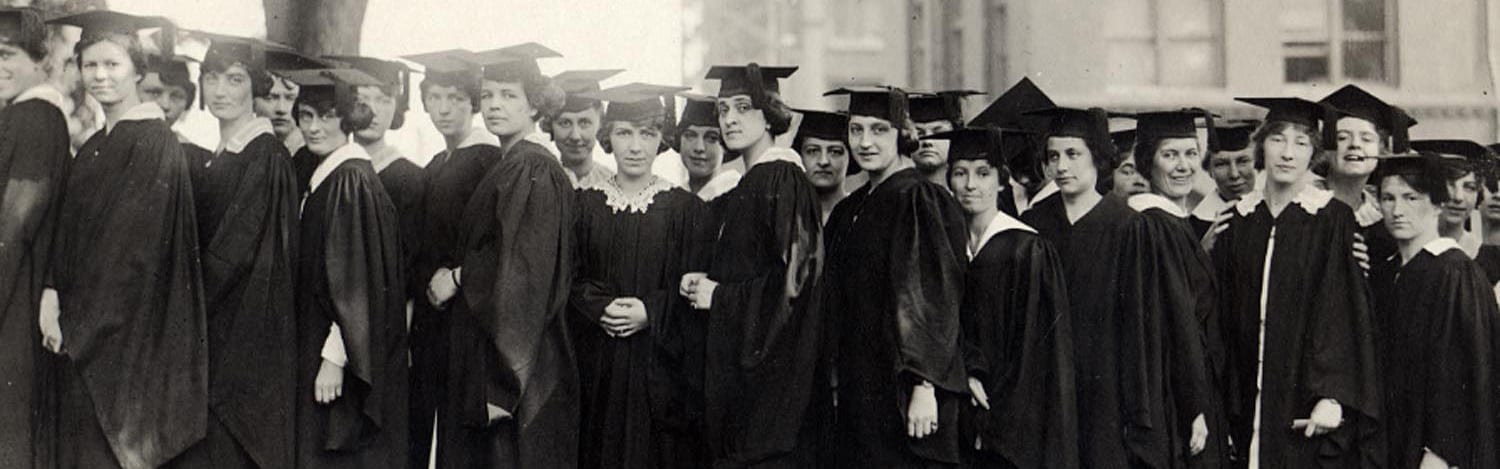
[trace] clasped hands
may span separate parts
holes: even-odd
[[[711,308],[714,293],[719,283],[708,278],[706,273],[694,272],[683,275],[679,288],[679,294],[688,300],[691,307],[701,310],[707,310]]]

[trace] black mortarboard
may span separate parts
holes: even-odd
[[[1241,151],[1249,148],[1252,142],[1251,138],[1254,132],[1260,125],[1260,121],[1252,119],[1235,119],[1227,122],[1217,122],[1213,131],[1219,148],[1215,151],[1227,151],[1232,152]]]
[[[189,72],[188,63],[197,61],[192,58],[184,55],[177,55],[168,60],[158,60],[154,68],[160,79],[163,84],[171,86],[176,86],[193,85],[193,81]]]
[[[483,67],[483,77],[487,80],[502,82],[517,82],[528,83],[543,77],[536,59],[563,57],[560,53],[533,42],[520,44],[474,53],[474,57]]]
[[[1165,138],[1197,138],[1197,119],[1204,119],[1207,131],[1207,152],[1214,152],[1219,151],[1219,147],[1214,129],[1214,115],[1206,110],[1193,108],[1174,111],[1159,111],[1139,113],[1134,115],[1137,125],[1137,140],[1151,140]]]
[[[910,122],[906,93],[899,88],[888,86],[858,86],[856,87],[844,87],[826,92],[823,96],[842,95],[849,95],[848,112],[850,116],[865,116],[874,117],[890,121],[899,127],[904,122]]]
[[[1462,156],[1429,151],[1423,151],[1416,153],[1380,155],[1373,157],[1379,162],[1371,177],[1371,182],[1378,186],[1385,177],[1393,175],[1419,175],[1431,185],[1445,184],[1455,168],[1467,172],[1466,165]],[[1434,190],[1429,188],[1419,190]]]
[[[50,24],[70,25],[82,28],[80,43],[84,43],[112,35],[123,35],[135,37],[138,32],[146,29],[159,28],[163,29],[156,37],[158,55],[165,57],[175,56],[175,26],[165,18],[157,16],[137,16],[109,10],[93,10],[59,17],[46,22]],[[141,64],[147,66],[151,64]]]
[[[975,95],[984,93],[971,90],[944,90],[946,91],[914,93],[910,94],[908,101],[911,117],[914,122],[922,123],[944,120],[963,122],[963,101],[966,96]]]
[[[602,121],[634,121],[661,116],[667,116],[667,127],[675,127],[675,94],[690,88],[639,83],[631,83],[599,91],[584,93],[583,97],[608,102]]]
[[[273,47],[280,48],[285,46],[277,46],[258,39],[225,35],[200,31],[189,31],[192,35],[205,37],[210,42],[204,56],[205,62],[238,63],[244,64],[247,68],[264,70],[268,68],[266,61],[266,50]],[[285,66],[277,68],[312,68],[310,67],[290,67]]]
[[[848,115],[843,113],[801,109],[793,109],[802,116],[793,139],[794,145],[798,145],[808,138],[813,138],[841,142],[847,146],[848,126]],[[852,175],[859,171],[859,167],[851,161],[846,167],[846,175]],[[793,149],[800,152],[801,148]]]
[[[582,94],[601,90],[600,82],[613,76],[623,71],[622,69],[611,69],[609,70],[576,70],[566,71],[552,77],[552,81],[565,92],[567,97],[561,112],[578,112],[586,110],[598,104],[597,100],[582,97]]]
[[[1263,122],[1286,122],[1308,126],[1316,130],[1321,128],[1322,149],[1333,149],[1336,145],[1336,133],[1335,126],[1338,118],[1344,114],[1333,107],[1295,97],[1237,97],[1235,100],[1267,109],[1268,111]]]
[[[350,67],[361,71],[383,83],[383,86],[390,86],[399,87],[399,96],[393,96],[395,104],[395,116],[390,124],[390,130],[398,130],[404,125],[404,115],[409,106],[410,78],[411,69],[401,62],[361,56],[325,56],[325,58],[343,63]]]
[[[680,120],[679,125],[718,127],[716,101],[714,97],[693,93],[684,93],[677,94],[685,99],[685,103]]]
[[[1044,131],[1049,122],[1049,118],[1028,114],[1029,112],[1057,107],[1055,103],[1028,78],[1024,78],[1004,92],[967,124],[971,126],[993,126],[1018,128],[1036,132]]]
[[[30,53],[46,51],[36,48],[44,48],[48,33],[45,22],[40,12],[35,8],[6,8],[0,9],[0,43],[13,45]]]
[[[1405,111],[1384,101],[1355,85],[1349,84],[1322,99],[1320,103],[1329,105],[1349,116],[1359,118],[1373,123],[1376,128],[1389,134],[1391,138],[1390,147],[1392,153],[1405,153],[1409,148],[1408,128],[1417,124]]]
[[[1410,142],[1411,149],[1421,152],[1428,152],[1455,157],[1463,157],[1464,164],[1456,166],[1465,172],[1471,172],[1489,174],[1488,169],[1494,165],[1493,154],[1488,147],[1470,140],[1448,139],[1434,139],[1430,140],[1416,140]]]
[[[767,92],[775,92],[779,94],[779,79],[789,78],[799,67],[793,66],[762,66],[753,62],[743,66],[712,66],[704,78],[720,80],[720,85],[717,96],[721,98],[744,94],[750,96],[753,105],[760,110],[768,104]]]
[[[1123,154],[1131,150],[1134,146],[1137,140],[1137,129],[1129,129],[1111,132],[1110,136],[1111,140],[1115,147],[1117,152]]]
[[[282,77],[300,86],[299,96],[314,95],[333,94],[336,105],[346,105],[357,101],[356,89],[361,86],[378,86],[383,85],[379,80],[361,71],[350,68],[331,68],[329,69],[308,69],[281,71],[276,72]]]
[[[473,52],[463,49],[450,49],[433,52],[401,56],[401,58],[414,62],[424,67],[424,81],[429,80],[433,83],[456,87],[460,89],[477,89],[481,68]]]
[[[1026,130],[991,127],[967,127],[939,133],[922,138],[926,140],[947,140],[951,142],[948,152],[949,162],[961,160],[985,160],[997,168],[1009,167],[1011,159],[1030,149],[1031,133]],[[1014,138],[1016,143],[1008,142]]]
[[[1046,128],[1048,137],[1073,137],[1109,141],[1109,117],[1126,117],[1122,114],[1114,114],[1100,108],[1083,109],[1063,107],[1052,108],[1028,112],[1028,115],[1044,116],[1049,119]],[[1139,129],[1136,135],[1139,139]]]

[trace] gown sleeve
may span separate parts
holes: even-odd
[[[598,191],[584,189],[576,192],[577,211],[572,224],[574,234],[572,251],[576,254],[572,257],[573,283],[568,308],[581,328],[586,329],[597,327],[604,310],[616,297],[609,293],[607,285],[595,276],[588,273],[586,249],[590,244],[590,226],[596,222],[593,205],[588,202],[599,195]],[[648,307],[648,315],[653,311]]]
[[[30,273],[36,278],[21,279],[23,264],[31,260],[44,267],[50,249],[59,198],[69,164],[67,126],[60,112],[54,107],[39,100],[14,104],[0,128],[0,176],[0,279],[0,298],[15,298],[16,292],[11,289],[33,284],[41,285],[45,270]],[[19,292],[28,296],[35,293]]]
[[[1446,460],[1449,464],[1464,467],[1496,467],[1497,457],[1495,408],[1497,395],[1495,376],[1495,348],[1494,323],[1499,312],[1483,272],[1464,262],[1461,267],[1445,269],[1435,296],[1440,301],[1431,310],[1437,320],[1432,326],[1426,346],[1431,347],[1427,356],[1432,358],[1422,398],[1425,403],[1422,434],[1424,447]]]
[[[898,349],[894,372],[911,379],[924,380],[951,392],[963,392],[966,388],[959,347],[959,322],[958,308],[962,299],[964,281],[966,236],[962,216],[955,202],[935,184],[917,184],[894,214],[899,231],[893,234],[889,261],[897,331]]]
[[[1345,416],[1349,415],[1351,407],[1363,415],[1378,419],[1380,414],[1380,402],[1377,390],[1373,340],[1375,329],[1370,304],[1371,297],[1364,273],[1353,257],[1355,223],[1351,210],[1339,203],[1332,203],[1325,209],[1326,225],[1319,227],[1324,243],[1324,264],[1319,267],[1323,278],[1313,279],[1318,285],[1309,310],[1318,312],[1309,324],[1311,328],[1303,376],[1305,389],[1312,395],[1303,396],[1310,403],[1321,398],[1335,398],[1345,409]]]

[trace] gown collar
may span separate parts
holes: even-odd
[[[1129,206],[1137,212],[1143,212],[1149,209],[1154,208],[1160,209],[1173,216],[1179,218],[1186,218],[1190,215],[1179,206],[1173,203],[1168,199],[1161,195],[1147,192],[1135,195],[1130,197],[1127,201]]]
[[[327,156],[315,169],[311,177],[308,193],[316,191],[324,180],[330,175],[332,171],[345,161],[352,160],[370,160],[368,153],[358,144],[349,142]]]
[[[974,259],[989,241],[995,236],[1003,232],[1011,230],[1018,230],[1034,234],[1038,233],[1035,229],[1028,225],[1010,216],[1003,212],[998,212],[988,225],[979,238],[979,242],[974,246],[977,246],[968,252],[970,260]]]
[[[48,83],[41,83],[22,92],[13,99],[11,103],[18,103],[30,100],[40,100],[49,103],[61,110],[65,99],[62,93]]]
[[[1207,193],[1194,209],[1190,214],[1195,218],[1206,221],[1214,221],[1231,203],[1224,200],[1217,189]]]
[[[272,125],[268,118],[258,117],[253,119],[245,125],[234,134],[225,139],[221,145],[220,152],[224,152],[237,154],[242,153],[247,145],[254,139],[263,134],[274,135]]]
[[[154,102],[142,102],[127,110],[119,121],[150,120],[156,119],[165,120],[165,114],[161,107]]]
[[[716,174],[698,191],[697,195],[706,202],[712,200],[734,188],[742,176],[739,171],[732,169],[722,169]]]
[[[470,130],[465,138],[457,145],[456,150],[479,145],[499,146],[498,138],[482,127],[474,126]]]
[[[1030,206],[1034,206],[1039,202],[1054,194],[1058,193],[1060,190],[1055,181],[1050,181],[1043,186],[1042,186],[1036,194],[1032,196],[1029,202]]]
[[[1434,256],[1439,256],[1447,251],[1457,249],[1461,250],[1459,243],[1451,238],[1441,236],[1425,244],[1422,249]]]
[[[622,212],[633,213],[646,213],[657,194],[671,190],[676,187],[670,182],[660,177],[653,176],[652,181],[645,187],[633,193],[625,193],[617,185],[614,177],[609,178],[591,185],[587,188],[603,192],[606,198],[605,203],[611,209],[611,213],[617,214]]]
[[[374,166],[374,171],[378,173],[382,171],[389,166],[398,160],[404,158],[395,146],[387,144],[382,151],[378,153],[381,158],[375,158],[376,154],[369,154],[372,160],[372,163],[378,161],[378,165]]]
[[[1314,215],[1331,201],[1333,197],[1332,192],[1321,189],[1309,184],[1292,200],[1291,204],[1297,205],[1310,215]],[[1247,216],[1254,212],[1255,208],[1263,202],[1263,191],[1254,191],[1241,197],[1235,206],[1241,216]]]
[[[805,171],[805,167],[801,160],[801,156],[791,149],[779,147],[772,147],[767,150],[751,167],[775,161],[783,161],[792,163]]]
[[[1361,202],[1354,212],[1355,219],[1359,227],[1368,227],[1382,221],[1383,217],[1379,209],[1376,196],[1367,190],[1362,193],[1362,198]]]

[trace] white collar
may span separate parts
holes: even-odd
[[[700,198],[706,202],[712,200],[736,187],[742,175],[739,171],[732,169],[722,169],[709,180],[697,193]]]
[[[1439,236],[1439,237],[1427,243],[1422,249],[1435,256],[1439,256],[1448,250],[1461,249],[1459,242],[1447,237]]]
[[[1187,218],[1190,214],[1164,196],[1157,194],[1148,192],[1135,195],[1130,197],[1127,201],[1128,205],[1137,212],[1143,212],[1149,209],[1154,208],[1161,209],[1169,214],[1179,218]]]
[[[1293,199],[1291,203],[1299,206],[1309,214],[1315,214],[1329,203],[1333,197],[1332,192],[1317,188],[1309,184]],[[1241,197],[1235,206],[1241,216],[1247,216],[1254,212],[1256,206],[1263,202],[1263,191],[1254,191]]]
[[[377,173],[382,171],[396,161],[404,158],[400,153],[398,148],[393,145],[387,144],[380,153],[381,159],[375,158],[376,154],[371,154],[372,163],[379,164],[373,168]]]
[[[454,149],[460,149],[478,145],[486,145],[499,147],[498,137],[491,134],[484,128],[476,126],[471,128],[465,137]]]
[[[1355,219],[1359,227],[1367,227],[1373,225],[1382,221],[1383,216],[1378,207],[1375,196],[1366,191],[1362,193],[1362,200],[1358,207],[1354,210]]]
[[[524,137],[523,140],[538,144],[548,151],[554,158],[561,158],[555,147],[548,137],[542,132],[538,131],[534,131]]]
[[[1012,230],[1018,230],[1036,234],[1037,232],[1034,228],[1002,212],[998,212],[987,226],[985,230],[979,238],[979,242],[975,244],[976,248],[968,252],[970,260],[974,259],[987,243],[995,236],[1005,231]]]
[[[28,89],[16,96],[11,103],[18,103],[30,100],[40,100],[51,104],[61,110],[65,101],[63,94],[50,84],[44,82]]]
[[[122,116],[120,121],[146,120],[165,120],[165,115],[161,107],[154,102],[142,102],[127,110]]]
[[[310,193],[317,190],[322,182],[330,175],[332,171],[345,161],[362,159],[367,160],[371,159],[363,147],[355,143],[350,142],[336,150],[323,159],[315,169],[311,177],[308,192]]]
[[[783,161],[792,163],[805,171],[805,167],[799,154],[792,150],[787,148],[777,147],[771,147],[764,152],[760,157],[751,167],[775,161]]]
[[[268,118],[258,117],[252,119],[234,134],[222,140],[218,153],[225,152],[238,154],[244,151],[245,147],[253,140],[262,134],[274,135],[272,125]]]
[[[656,195],[671,190],[677,186],[663,178],[654,176],[652,181],[645,187],[634,193],[626,194],[616,185],[615,177],[599,180],[585,189],[602,191],[606,197],[605,205],[610,208],[612,213],[645,213],[653,202]]]
[[[1043,186],[1039,190],[1030,200],[1030,205],[1034,205],[1038,202],[1053,194],[1058,193],[1060,190],[1055,181],[1050,181]]]
[[[1190,214],[1194,217],[1206,221],[1214,221],[1230,204],[1222,198],[1217,189],[1214,189],[1204,196]]]

